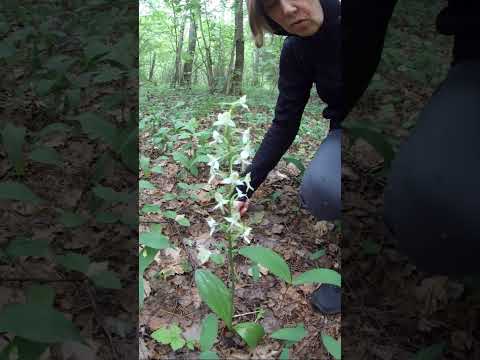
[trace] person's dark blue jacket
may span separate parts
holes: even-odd
[[[297,135],[304,110],[310,96],[311,89],[314,83],[319,97],[327,105],[323,112],[323,116],[331,122],[330,128],[337,128],[344,116],[341,75],[341,15],[340,2],[336,0],[321,0],[324,13],[324,22],[317,34],[307,37],[300,37],[287,34],[279,28],[276,33],[280,35],[288,35],[281,50],[278,88],[279,94],[275,109],[275,116],[271,126],[265,136],[251,164],[247,169],[245,173],[251,172],[251,185],[255,190],[264,181],[268,174],[276,165],[292,143]],[[248,196],[252,195],[253,191],[249,191]]]

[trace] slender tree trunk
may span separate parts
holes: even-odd
[[[243,0],[235,0],[235,63],[233,72],[232,77],[232,82],[230,91],[228,93],[232,95],[240,95],[242,92],[242,84],[244,64],[244,48],[243,25]]]
[[[188,58],[185,60],[183,68],[183,75],[182,79],[181,84],[186,86],[190,88],[191,87],[192,73],[193,66],[196,46],[197,36],[197,29],[196,22],[192,11],[190,18],[189,38],[188,53]]]
[[[176,51],[175,64],[174,75],[172,79],[172,84],[170,84],[174,87],[179,83],[182,76],[182,67],[181,56],[183,48],[184,34],[186,22],[186,18],[182,20],[180,27],[179,32],[177,35],[177,39],[176,43],[177,43]]]
[[[152,81],[154,73],[156,58],[156,52],[154,52],[153,55],[152,62],[151,60],[151,65],[150,67],[148,80],[151,81]]]
[[[261,49],[254,47],[253,54],[253,75],[252,86],[257,87],[255,86],[259,86],[260,82],[260,53]]]
[[[233,67],[235,55],[235,40],[234,42],[231,49],[230,58],[229,62],[225,76],[225,81],[223,91],[226,95],[230,93],[232,78],[233,71]]]

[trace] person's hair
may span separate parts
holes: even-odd
[[[264,36],[266,32],[271,33],[275,33],[278,29],[277,30],[278,25],[266,15],[263,5],[263,0],[248,0],[248,15],[250,28],[254,38],[255,44],[258,48],[262,47],[264,42]]]

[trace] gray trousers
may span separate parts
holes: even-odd
[[[336,129],[330,131],[328,135],[319,148],[304,174],[299,193],[300,201],[303,207],[307,208],[317,219],[331,221],[340,219],[341,215],[341,143],[342,129]]]

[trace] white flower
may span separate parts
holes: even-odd
[[[241,97],[236,103],[241,106],[247,110],[249,110],[248,106],[246,104],[246,95],[245,95]]]
[[[238,172],[234,172],[236,171],[232,172],[228,178],[224,178],[221,183],[224,184],[242,185],[244,183],[240,180]]]
[[[251,174],[250,172],[244,177],[243,181],[246,185],[247,187],[247,191],[250,190],[254,190],[252,186],[251,185]]]
[[[220,208],[223,214],[224,208],[224,206],[228,204],[228,202],[220,193],[216,192],[215,194],[215,198],[217,202],[217,205],[212,209],[214,210],[218,208]]]
[[[215,158],[215,157],[209,154],[207,155],[209,159],[208,165],[209,165],[211,169],[211,173],[213,169],[213,173],[214,172],[218,170],[219,170],[219,166],[220,166],[219,162],[219,158]]]
[[[209,143],[212,144],[223,143],[223,136],[216,130],[214,130],[212,134],[212,136],[214,140],[211,142]]]
[[[216,229],[216,227],[218,224],[213,218],[209,218],[207,221],[207,223],[210,229],[210,236],[212,236]]]
[[[218,114],[218,120],[212,125],[216,126],[235,127],[235,123],[231,120],[231,113],[229,112],[223,112],[225,113]]]
[[[242,143],[245,145],[249,143],[250,139],[250,129],[246,129],[246,130],[242,132]]]
[[[249,237],[251,233],[252,228],[245,226],[242,235],[241,235],[244,241],[248,244],[250,244],[251,241]]]
[[[233,225],[234,226],[241,228],[242,228],[242,225],[238,222],[240,219],[240,214],[237,212],[230,217],[225,217],[224,219],[228,222],[230,223],[230,229]]]
[[[205,264],[213,253],[209,250],[203,246],[200,245],[198,248],[198,253],[197,257],[201,265]]]

